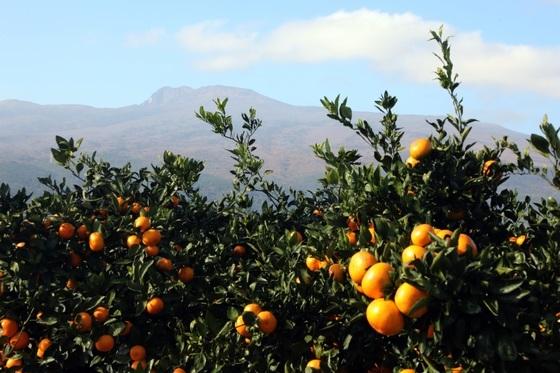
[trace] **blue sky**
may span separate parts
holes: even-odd
[[[457,67],[464,83],[463,93],[468,114],[523,132],[535,131],[545,111],[553,123],[560,124],[560,32],[557,24],[560,14],[560,0],[476,1],[463,2],[437,1],[291,1],[273,2],[251,1],[238,2],[224,1],[193,2],[181,1],[4,1],[0,2],[0,100],[13,98],[43,103],[76,103],[107,107],[140,103],[161,86],[187,86],[195,87],[218,84],[244,87],[292,104],[317,105],[322,96],[345,95],[355,110],[373,110],[373,102],[385,88],[399,97],[398,112],[413,114],[443,114],[450,109],[448,99],[432,80],[431,72],[437,64],[431,54],[434,45],[427,43],[429,27],[443,23],[453,36]]]

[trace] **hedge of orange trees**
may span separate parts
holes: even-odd
[[[355,150],[332,150],[328,142],[313,146],[314,153],[327,164],[319,189],[312,192],[289,191],[271,181],[256,151],[255,134],[262,124],[253,109],[243,116],[240,128],[226,112],[226,100],[216,100],[216,111],[201,109],[196,115],[217,134],[231,141],[231,155],[234,161],[232,190],[216,201],[209,201],[196,187],[203,163],[165,151],[162,164],[134,171],[129,164],[119,168],[78,150],[81,142],[57,137],[52,157],[72,174],[72,180],[41,179],[47,191],[31,200],[24,190],[13,192],[4,184],[0,189],[0,266],[1,370],[32,372],[90,371],[103,372],[314,372],[560,372],[560,250],[560,209],[554,197],[531,202],[502,185],[513,174],[552,174],[535,166],[530,156],[504,138],[475,152],[468,136],[473,120],[464,118],[448,42],[439,31],[431,34],[441,49],[437,81],[450,95],[454,113],[430,123],[433,135],[404,145],[395,110],[397,99],[385,92],[375,103],[383,115],[379,131],[363,120],[354,120],[346,99],[322,100],[328,115],[369,143],[375,162],[364,164]],[[542,135],[533,135],[529,141],[557,167],[560,145],[557,131],[545,118]],[[513,164],[502,161],[504,151],[515,155]],[[560,172],[550,182],[560,186]]]

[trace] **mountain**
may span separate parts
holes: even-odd
[[[194,114],[202,105],[208,110],[214,109],[213,99],[229,97],[228,110],[238,124],[241,120],[239,115],[253,106],[264,123],[257,136],[258,154],[264,157],[266,168],[274,170],[273,177],[281,183],[303,189],[313,188],[323,171],[323,163],[312,156],[311,145],[329,139],[333,147],[357,148],[366,159],[371,159],[369,149],[352,131],[327,118],[323,108],[291,105],[269,98],[251,90],[224,86],[212,86],[195,89],[185,86],[177,88],[163,87],[142,103],[118,108],[99,108],[83,105],[43,105],[17,100],[0,100],[0,145],[4,151],[0,152],[0,181],[7,182],[14,187],[25,187],[36,192],[41,188],[35,177],[51,174],[59,178],[65,173],[51,161],[50,149],[54,144],[55,134],[65,137],[84,138],[83,151],[96,150],[101,157],[117,164],[130,161],[137,167],[159,162],[165,149],[204,161],[206,167],[200,182],[201,189],[211,197],[217,196],[230,186],[229,172],[232,162],[226,149],[229,144],[211,131],[209,127],[196,119]],[[480,146],[492,143],[492,138],[506,135],[522,147],[526,144],[526,135],[489,123],[476,123],[470,138]],[[400,115],[398,125],[405,130],[404,145],[416,137],[428,135],[432,129],[424,122],[435,117]],[[537,177],[517,177],[508,182],[524,194],[535,196],[547,196],[556,193],[549,185]],[[372,112],[356,112],[353,117],[366,119],[373,124],[378,122],[380,115]]]

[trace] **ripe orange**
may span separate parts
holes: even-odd
[[[237,332],[237,333],[246,338],[250,338],[251,334],[248,329],[241,315],[239,315],[236,320],[235,324],[235,328]]]
[[[146,356],[146,351],[144,347],[140,345],[136,345],[132,347],[131,347],[129,351],[129,355],[131,359],[131,360],[136,361],[145,360]]]
[[[77,331],[80,332],[88,332],[91,330],[92,324],[92,319],[88,312],[81,312],[76,315],[76,316],[74,320],[74,324]]]
[[[178,276],[181,281],[185,283],[188,283],[192,281],[194,277],[194,270],[193,268],[188,266],[183,266],[185,267],[180,268],[178,272]]]
[[[128,204],[125,198],[121,196],[119,196],[118,195],[117,200],[118,209],[121,213],[126,211],[128,208]]]
[[[246,305],[243,310],[243,312],[249,312],[255,315],[256,317],[261,311],[262,313],[262,309],[261,306],[255,303],[251,303],[251,304]]]
[[[405,369],[401,369],[400,372],[401,373],[415,373],[415,369],[409,368]]]
[[[382,298],[379,298],[372,301],[368,306],[366,312],[366,317],[371,327],[377,332],[386,336],[392,336],[401,332],[404,327],[404,319],[393,300],[386,300]]]
[[[173,264],[171,260],[167,258],[160,258],[156,263],[156,268],[160,270],[161,271],[169,271],[173,270]]]
[[[346,233],[346,235],[348,242],[351,246],[356,246],[358,242],[358,237],[356,233],[352,231],[350,231]]]
[[[15,351],[16,350],[20,350],[28,346],[29,342],[29,335],[26,331],[22,331],[17,333],[9,339],[9,343]]]
[[[137,202],[133,202],[131,208],[131,212],[134,214],[138,214],[140,211],[142,207],[142,205],[141,204]]]
[[[180,203],[180,199],[178,195],[174,194],[171,198],[171,202],[174,207],[177,207]]]
[[[79,240],[82,241],[86,240],[88,237],[90,232],[86,225],[83,224],[79,226],[76,233],[78,237]]]
[[[458,241],[457,251],[458,255],[465,255],[470,248],[471,251],[473,256],[479,255],[478,254],[478,250],[476,245],[470,236],[461,233],[459,236]]]
[[[120,335],[123,336],[127,336],[132,331],[133,323],[127,320],[123,323],[125,323],[125,327],[124,328],[121,332]]]
[[[452,236],[453,235],[453,231],[446,229],[441,229],[443,230],[438,230],[436,233],[437,236],[442,239],[445,239]]]
[[[321,368],[321,360],[319,359],[312,359],[307,363],[306,367],[309,368],[316,370],[320,370]]]
[[[156,229],[150,229],[146,231],[145,231],[142,236],[142,242],[147,246],[156,246],[160,243],[161,239],[161,233]]]
[[[153,315],[160,313],[164,308],[164,303],[162,299],[158,297],[153,297],[147,302],[146,309],[147,313]]]
[[[434,336],[434,324],[432,323],[428,325],[427,332],[426,334],[428,339],[432,339]]]
[[[67,240],[71,239],[74,235],[75,231],[75,227],[72,224],[68,223],[63,223],[59,226],[58,233],[60,238]]]
[[[73,251],[71,251],[69,255],[69,257],[70,265],[75,268],[79,266],[81,262],[81,258],[80,255],[79,255]]]
[[[335,263],[330,266],[328,270],[329,276],[331,276],[335,281],[339,282],[343,282],[345,277],[344,268],[341,264],[337,263]]]
[[[415,226],[411,234],[411,240],[414,245],[425,246],[431,242],[431,238],[429,233],[434,233],[432,226],[428,224],[422,224]]]
[[[1,336],[9,338],[13,337],[18,331],[19,329],[18,324],[15,320],[7,318],[5,318],[0,321],[1,331]]]
[[[144,250],[147,255],[152,257],[158,255],[160,251],[158,246],[146,246]]]
[[[277,325],[277,320],[273,313],[269,311],[261,311],[257,316],[257,323],[260,330],[265,334],[269,334],[273,333],[276,329]]]
[[[77,285],[77,281],[74,279],[71,278],[67,280],[66,284],[66,288],[72,290],[76,289]]]
[[[351,258],[348,269],[352,281],[359,285],[361,282],[366,270],[377,262],[374,256],[369,252],[363,250],[354,254]]]
[[[463,372],[463,368],[461,367],[453,367],[455,368],[451,368],[451,373],[461,373]]]
[[[8,358],[6,362],[5,367],[9,369],[11,368],[20,367],[23,365],[22,359],[20,359]]]
[[[246,255],[246,249],[244,245],[238,244],[239,245],[235,245],[233,249],[233,255],[238,257],[242,257]]]
[[[409,151],[410,156],[418,160],[420,160],[429,155],[432,149],[431,142],[429,138],[420,138],[415,140],[410,144]]]
[[[23,242],[19,242],[14,246],[18,249],[24,249],[26,247],[26,243],[22,241]]]
[[[427,250],[424,247],[416,245],[410,245],[403,250],[402,255],[402,263],[403,265],[407,265],[417,259],[421,260],[424,256]]]
[[[100,336],[95,343],[95,347],[97,351],[102,352],[108,352],[112,350],[114,346],[114,339],[112,335],[105,334]]]
[[[412,168],[417,167],[415,166],[421,162],[415,158],[411,156],[410,156],[406,159],[405,163],[408,167]]]
[[[109,311],[106,307],[100,306],[94,310],[93,315],[94,321],[102,323],[109,319]]]
[[[353,216],[349,216],[347,220],[347,225],[351,232],[352,231],[358,231],[359,229],[359,222],[357,218]]]
[[[141,239],[136,235],[129,235],[127,239],[127,247],[130,249],[141,244]]]
[[[385,295],[385,289],[390,282],[390,273],[392,270],[391,264],[380,262],[371,266],[365,273],[362,279],[361,284],[362,289],[364,294],[370,298],[376,299],[379,298],[383,298]]]
[[[309,271],[316,272],[323,268],[327,266],[327,262],[326,261],[322,261],[314,257],[310,256],[306,258],[306,267],[307,267]]]
[[[145,216],[140,216],[134,220],[134,227],[138,229],[142,232],[143,232],[150,228],[151,224],[150,218],[149,218]]]
[[[375,229],[373,225],[370,225],[370,227],[368,229],[371,236],[370,243],[373,245],[377,244],[376,243]]]
[[[95,252],[99,252],[103,250],[105,245],[103,236],[101,232],[94,232],[90,234],[89,239],[89,246],[91,250]]]
[[[186,371],[184,369],[180,368],[175,368],[172,373],[186,373]]]
[[[427,293],[408,283],[404,283],[400,285],[395,294],[395,303],[399,311],[404,314],[412,318],[418,318],[424,315],[428,311],[427,306],[424,306],[415,310],[415,311],[411,313],[412,309],[415,305],[419,301],[428,297]]]
[[[133,361],[131,364],[131,369],[136,370],[143,370],[147,368],[147,362],[144,360],[139,360],[137,361]]]
[[[526,239],[526,235],[521,235],[517,237],[515,242],[517,246],[521,246],[525,243]]]
[[[45,354],[46,350],[52,346],[52,341],[48,338],[43,338],[38,344],[37,350],[37,354],[36,354],[39,359],[43,359]]]
[[[486,160],[483,165],[482,172],[484,176],[489,176],[493,167],[496,163],[496,160]]]
[[[323,215],[323,211],[320,209],[314,209],[312,213],[312,215],[318,217],[322,217]]]

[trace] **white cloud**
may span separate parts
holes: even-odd
[[[149,46],[157,44],[166,34],[165,30],[161,28],[153,28],[148,30],[140,32],[134,32],[128,33],[125,37],[125,46],[135,48],[138,47]]]
[[[391,73],[416,82],[433,81],[433,73],[438,63],[431,53],[436,51],[434,43],[429,42],[429,30],[444,25],[446,33],[452,35],[452,52],[461,80],[470,85],[493,86],[508,90],[529,91],[560,99],[560,46],[544,47],[490,43],[484,40],[479,32],[459,32],[450,25],[438,20],[427,20],[411,13],[387,13],[366,9],[352,11],[339,11],[329,15],[312,19],[284,23],[268,32],[241,32],[228,30],[224,22],[204,22],[185,27],[178,33],[178,41],[186,50],[199,54],[198,67],[209,70],[225,70],[243,68],[265,61],[305,63],[318,63],[335,60],[364,60],[370,62],[374,69],[383,73]]]

